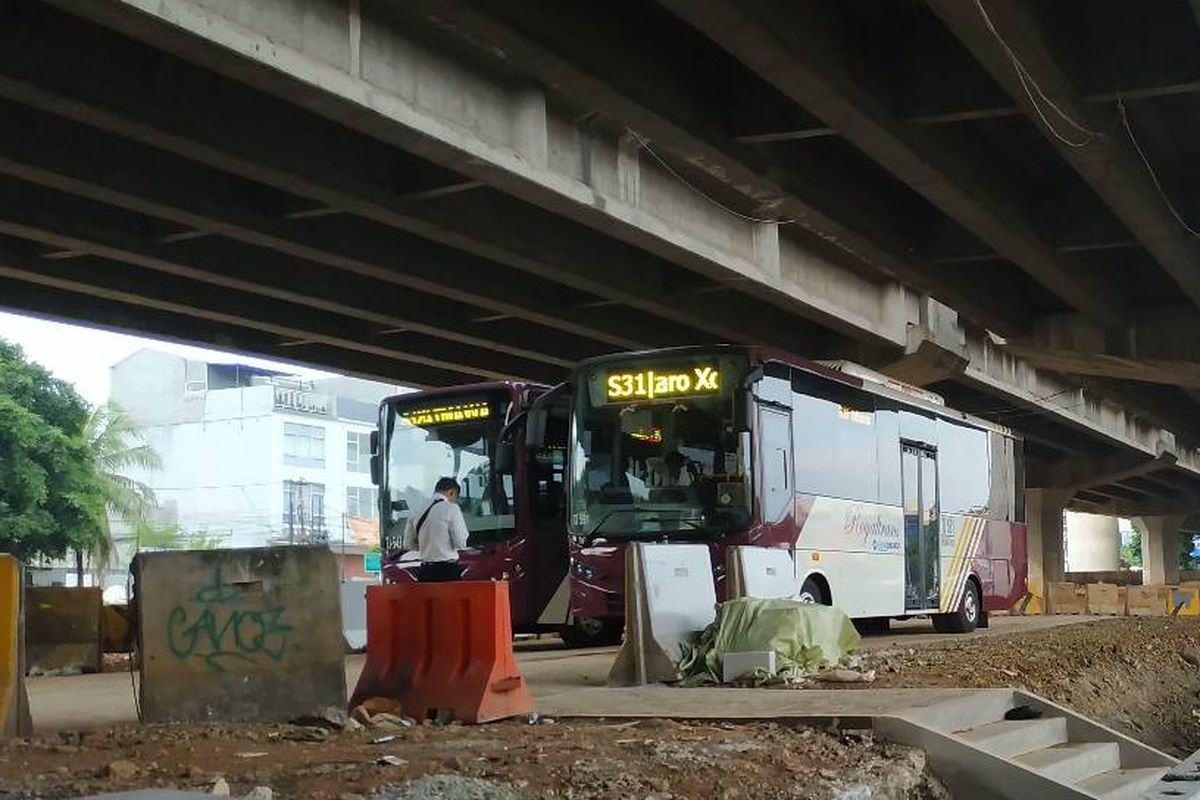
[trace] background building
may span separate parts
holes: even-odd
[[[152,487],[160,504],[159,522],[178,527],[186,539],[229,548],[288,543],[324,543],[347,554],[343,568],[347,578],[362,573],[362,553],[376,544],[377,491],[369,476],[369,434],[375,427],[379,400],[403,388],[352,378],[308,380],[266,369],[236,364],[197,361],[144,348],[112,366],[110,399],[121,406],[140,426],[162,460],[162,469],[130,476]],[[122,569],[139,544],[130,530],[119,533]]]

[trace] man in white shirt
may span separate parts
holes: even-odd
[[[418,550],[421,562],[417,577],[423,582],[453,581],[461,578],[462,568],[458,561],[458,552],[467,546],[468,532],[462,512],[457,503],[461,486],[453,477],[443,477],[438,480],[433,498],[419,513],[408,517],[402,544],[405,551]]]

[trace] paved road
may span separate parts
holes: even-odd
[[[126,672],[90,675],[27,678],[27,686],[35,730],[41,732],[102,727],[137,720],[131,676]],[[537,698],[544,699],[566,691],[602,685],[618,648],[600,648],[592,650],[567,650],[555,639],[518,642],[518,657],[524,675]],[[863,648],[871,652],[897,646],[918,647],[948,638],[933,632],[928,620],[912,620],[893,624],[893,631],[886,635],[866,637]],[[969,635],[975,637],[1037,630],[1067,624],[1084,622],[1093,618],[1065,617],[996,617],[989,628]],[[352,691],[362,667],[363,655],[352,655],[346,659],[347,685]]]

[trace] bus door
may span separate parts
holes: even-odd
[[[758,408],[758,440],[760,516],[762,522],[768,525],[791,524],[794,518],[795,491],[792,458],[792,430],[790,410],[759,403]],[[788,545],[792,544],[795,538],[789,538]]]
[[[571,396],[569,383],[562,383],[535,400],[527,415],[526,440],[526,491],[528,499],[528,552],[525,560],[530,573],[528,589],[530,620],[545,625],[564,624],[569,613],[570,597],[566,580],[569,566],[569,551],[566,531],[565,472]]]
[[[935,449],[916,443],[903,442],[901,446],[903,503],[905,534],[905,609],[910,611],[938,608],[940,591],[939,532],[939,503]]]

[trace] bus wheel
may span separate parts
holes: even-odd
[[[577,618],[573,623],[562,627],[559,632],[562,639],[567,646],[573,648],[604,646],[620,643],[623,630],[623,620],[602,620],[587,618]]]
[[[814,604],[827,605],[829,601],[825,598],[823,589],[818,581],[811,577],[805,580],[797,597],[798,601],[803,604]]]
[[[959,610],[954,613],[933,615],[932,620],[936,631],[940,633],[969,633],[975,630],[979,624],[981,615],[981,603],[979,590],[974,580],[968,579],[963,594]]]
[[[855,618],[852,621],[857,631],[862,635],[883,635],[888,633],[890,629],[890,618],[886,617],[869,617],[865,618]]]

